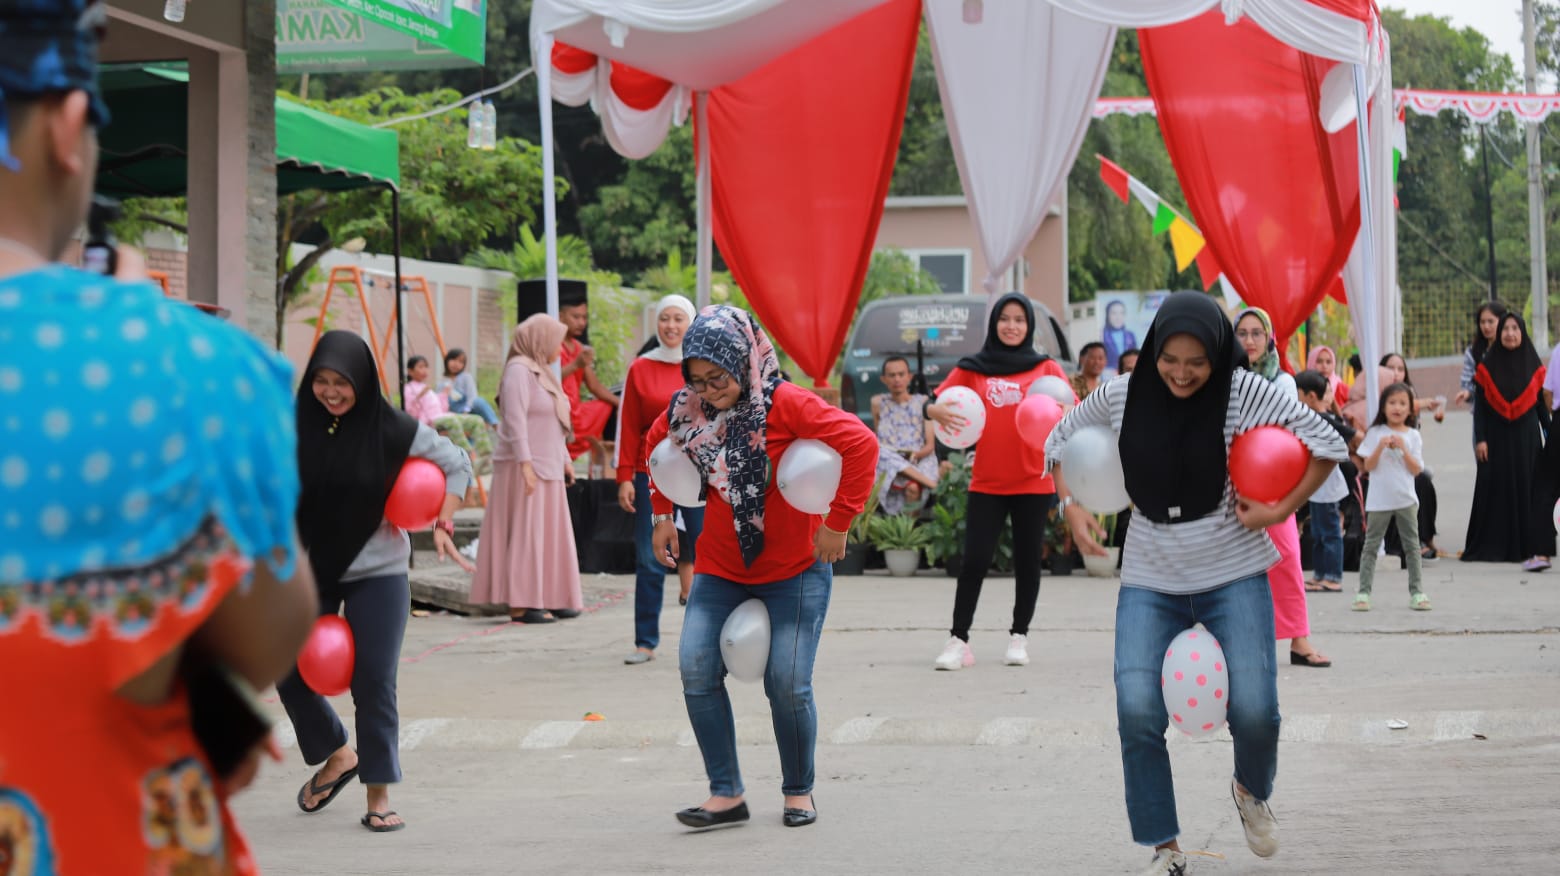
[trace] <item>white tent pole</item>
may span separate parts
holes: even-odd
[[[696,207],[697,242],[696,257],[696,306],[701,310],[711,303],[712,263],[713,258],[711,208],[710,135],[707,110],[708,92],[696,92],[694,96],[696,115],[697,146]]]
[[[556,195],[551,80],[551,57],[554,41],[552,34],[543,34],[539,39],[533,55],[538,79],[538,97],[540,106],[542,161],[546,291],[547,313],[555,318],[559,312],[559,283],[557,257]]]
[[[1367,421],[1374,420],[1381,387],[1377,385],[1377,370],[1369,364],[1379,361],[1384,352],[1380,348],[1380,309],[1378,305],[1384,292],[1377,287],[1374,209],[1370,183],[1371,176],[1369,138],[1369,122],[1366,72],[1363,64],[1353,64],[1353,72],[1356,112],[1360,223],[1359,240],[1363,250],[1362,287],[1359,291],[1365,299],[1358,310],[1372,315],[1371,325],[1356,327],[1364,365],[1367,399]]]

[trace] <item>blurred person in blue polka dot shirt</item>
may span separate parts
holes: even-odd
[[[76,873],[216,870],[253,873],[253,861],[226,808],[227,796],[251,780],[264,743],[246,736],[218,770],[210,743],[236,725],[218,721],[212,735],[195,736],[189,680],[218,665],[254,688],[265,688],[288,672],[316,611],[313,584],[298,547],[293,518],[299,490],[290,367],[255,340],[138,280],[143,262],[131,251],[121,252],[119,277],[105,277],[56,264],[85,218],[98,162],[97,128],[109,122],[96,86],[97,46],[108,16],[97,0],[0,0],[0,412],[0,664],[6,668],[6,705],[0,712],[0,832],[8,838],[9,872]]]

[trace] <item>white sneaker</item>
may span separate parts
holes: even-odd
[[[1029,664],[1029,657],[1027,653],[1027,636],[1020,634],[1011,634],[1010,641],[1004,657],[1004,664],[1011,666],[1022,666]]]
[[[940,655],[935,662],[935,668],[939,670],[955,671],[974,664],[975,660],[972,649],[967,643],[955,636],[951,636]]]
[[[1186,856],[1182,851],[1167,848],[1160,848],[1155,850],[1155,855],[1150,865],[1140,872],[1140,876],[1185,876],[1188,872]]]
[[[1242,822],[1248,846],[1252,852],[1260,857],[1270,857],[1278,851],[1279,843],[1276,819],[1266,801],[1257,800],[1241,790],[1236,782],[1232,779],[1232,796],[1236,803]]]

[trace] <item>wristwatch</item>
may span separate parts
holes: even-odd
[[[658,525],[663,522],[672,522],[675,518],[675,514],[656,514],[651,517],[652,526]]]
[[[1070,495],[1060,499],[1058,506],[1058,513],[1063,513],[1072,505],[1076,504],[1076,500]]]
[[[433,528],[437,530],[443,530],[453,538],[455,527],[453,519],[436,521]]]

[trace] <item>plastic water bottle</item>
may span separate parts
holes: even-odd
[[[494,150],[496,146],[496,131],[497,119],[496,108],[491,101],[485,102],[484,125],[482,136],[482,149],[487,150]]]
[[[187,0],[166,0],[163,13],[165,20],[174,23],[182,23],[185,18]]]

